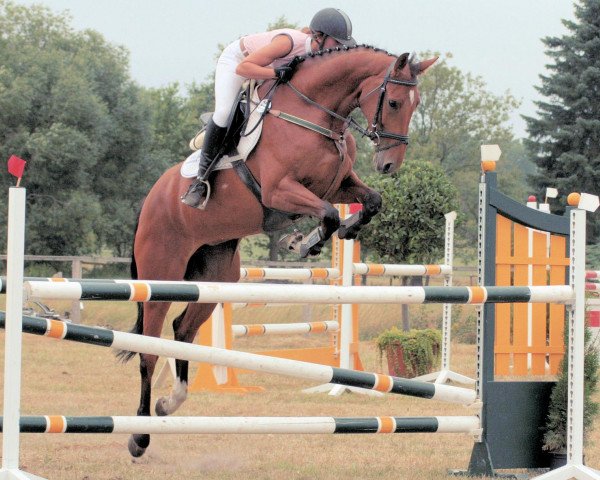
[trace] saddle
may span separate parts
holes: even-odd
[[[302,216],[265,207],[262,203],[261,186],[246,165],[245,162],[259,141],[262,130],[264,116],[268,113],[270,106],[270,97],[260,100],[258,93],[258,86],[255,81],[250,81],[241,92],[229,116],[228,128],[224,145],[224,154],[214,167],[213,171],[233,168],[244,183],[254,195],[262,206],[263,212],[263,230],[270,233],[290,226]],[[196,178],[204,135],[204,127],[194,136],[189,145],[194,152],[183,162],[180,172],[184,178]],[[201,120],[206,124],[212,115],[212,111],[202,115]]]
[[[264,116],[268,111],[268,100],[260,100],[255,82],[249,82],[241,92],[229,116],[224,144],[223,155],[213,170],[219,170],[233,168],[232,163],[238,160],[245,161],[248,157],[258,142],[262,131],[262,121]],[[194,151],[184,162],[181,169],[181,175],[186,178],[196,177],[198,163],[204,139],[205,128],[203,127],[189,142],[190,149]],[[212,116],[212,112],[207,112],[200,116],[202,123],[207,124]]]

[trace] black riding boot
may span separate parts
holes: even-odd
[[[197,178],[190,186],[187,192],[181,198],[182,202],[194,208],[204,209],[209,196],[210,188],[208,181],[212,164],[219,159],[217,157],[227,131],[227,127],[221,127],[215,124],[211,118],[207,125],[199,163]],[[206,195],[206,201],[202,201]]]

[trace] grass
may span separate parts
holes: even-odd
[[[58,480],[217,479],[333,479],[346,478],[369,479],[447,479],[447,470],[466,468],[473,443],[468,435],[449,434],[363,435],[154,435],[147,454],[133,461],[126,449],[127,435],[52,435],[22,434],[21,439],[21,468],[46,478]],[[134,415],[137,408],[139,395],[138,359],[120,365],[109,349],[25,335],[23,349],[22,415]],[[313,384],[286,377],[250,374],[240,376],[240,384],[265,386],[266,392],[243,395],[204,393],[192,394],[176,414],[186,416],[378,416],[470,415],[474,413],[470,408],[431,401],[389,395],[381,398],[351,394],[335,397],[322,394],[302,394],[300,390]],[[361,310],[362,328],[361,357],[367,371],[384,371],[371,335],[398,323],[399,309],[389,306],[362,306]],[[83,323],[128,331],[135,319],[135,305],[123,302],[86,302]],[[240,339],[235,341],[236,349],[251,351],[262,349],[324,345],[328,342],[322,336],[298,336]],[[269,322],[301,318],[302,306],[263,309],[247,309],[236,313],[236,323]],[[453,344],[452,369],[471,377],[475,377],[475,345]],[[437,323],[441,306],[417,307],[412,310],[413,318],[421,323]],[[586,463],[592,466],[600,466],[600,433],[597,428],[586,451]],[[313,320],[328,318],[328,307],[314,307]],[[164,329],[164,337],[172,338],[169,320]],[[167,387],[155,391],[154,399],[169,392]],[[59,311],[69,307],[58,303],[52,305]],[[0,367],[3,373],[4,354],[1,346]],[[171,320],[182,306],[172,307]],[[4,338],[0,331],[0,346]]]

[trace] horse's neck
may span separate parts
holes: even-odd
[[[320,58],[308,61],[315,62],[301,78],[300,88],[309,97],[321,105],[343,116],[347,116],[358,104],[358,97],[362,90],[363,82],[385,68],[385,64],[389,62],[386,55],[368,51],[361,52],[349,52],[326,54]]]

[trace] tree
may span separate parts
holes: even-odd
[[[28,191],[28,254],[80,254],[98,253],[105,247],[120,255],[130,249],[136,207],[148,186],[148,177],[155,173],[147,164],[152,134],[147,104],[140,100],[141,89],[128,78],[128,54],[123,48],[110,45],[95,31],[76,32],[70,27],[68,14],[52,14],[46,7],[36,5],[27,7],[0,0],[0,154],[4,159],[15,153],[28,161],[24,182]],[[7,185],[11,180],[5,175],[2,182]]]
[[[483,79],[449,65],[448,60],[453,57],[449,53],[419,79],[419,88],[421,95],[421,102],[411,121],[411,147],[407,159],[425,159],[443,165],[447,173],[451,175],[469,165],[469,156],[464,156],[465,142],[478,146],[492,140],[496,143],[512,140],[513,135],[510,127],[506,125],[510,112],[519,105],[513,96],[508,92],[502,96],[496,96],[486,90],[486,85]],[[424,52],[423,56],[431,56],[431,52]]]
[[[383,263],[396,263],[431,264],[443,256],[445,219],[445,214],[456,209],[458,202],[456,189],[450,182],[440,166],[425,162],[412,162],[405,165],[391,177],[375,176],[368,178],[369,184],[382,195],[383,203],[382,209],[360,233],[361,246],[375,261]],[[406,332],[410,328],[407,305],[402,305],[403,328]],[[404,286],[415,280],[404,276],[402,280]]]
[[[537,171],[529,177],[530,184],[542,195],[547,186],[558,188],[563,197],[557,212],[563,211],[567,194],[574,191],[579,192],[597,193],[600,182],[600,91],[597,87],[600,83],[600,0],[581,0],[575,4],[575,21],[562,20],[569,32],[561,37],[547,37],[542,40],[547,48],[546,52],[552,62],[547,67],[549,74],[540,76],[541,84],[537,89],[545,99],[537,102],[537,118],[525,117],[529,138],[526,145],[537,166]],[[600,241],[600,216],[588,215],[588,242]]]
[[[442,55],[435,65],[419,78],[420,103],[412,118],[410,128],[410,143],[407,150],[405,164],[416,162],[430,162],[441,166],[460,193],[460,212],[464,214],[462,228],[457,233],[457,251],[474,253],[468,246],[476,244],[477,206],[477,184],[480,173],[480,144],[499,144],[503,152],[502,160],[499,164],[499,173],[511,173],[507,191],[513,196],[525,200],[526,188],[523,168],[527,168],[524,151],[521,142],[514,140],[511,128],[507,123],[511,111],[519,104],[509,92],[499,96],[488,91],[485,83],[482,79],[451,65],[452,54]],[[372,171],[371,163],[372,149],[367,139],[358,137],[359,150],[357,171],[364,175]],[[432,57],[432,52],[422,52],[421,57]]]
[[[381,193],[383,200],[383,208],[360,233],[361,246],[378,262],[387,263],[418,263],[423,264],[432,263],[443,255],[445,214],[457,208],[457,191],[440,167],[427,162],[412,162],[407,164],[391,176],[373,176],[368,178],[369,185]]]

